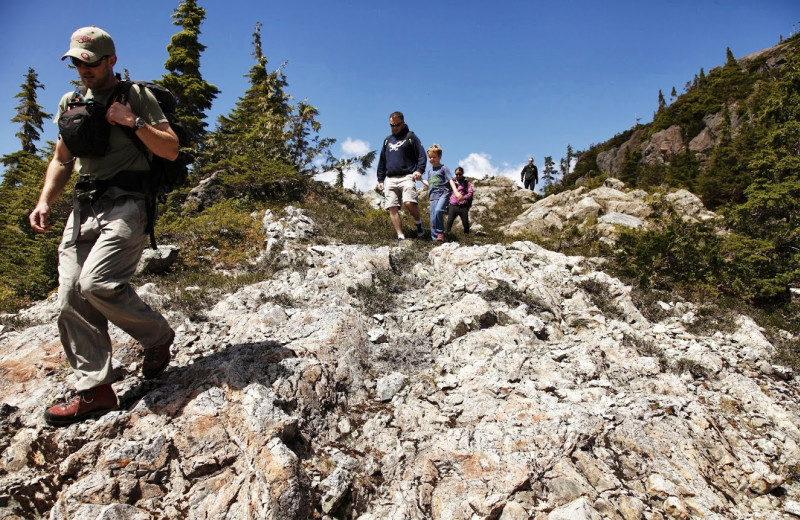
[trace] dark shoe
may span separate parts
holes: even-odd
[[[104,384],[91,389],[79,392],[67,403],[53,406],[47,409],[44,414],[45,421],[52,426],[65,426],[82,421],[88,418],[97,418],[112,410],[116,409],[118,404],[115,392],[110,384]]]
[[[144,350],[144,358],[142,366],[142,373],[145,379],[151,379],[156,377],[164,371],[170,362],[171,358],[170,348],[174,340],[174,331],[168,341],[162,344],[152,348]]]
[[[423,228],[422,224],[416,224],[417,236],[417,238],[424,238],[425,236],[425,232]]]

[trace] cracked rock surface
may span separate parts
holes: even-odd
[[[284,235],[287,266],[276,275],[222,296],[199,322],[177,312],[167,316],[177,331],[173,363],[159,379],[145,382],[139,375],[141,356],[137,343],[112,327],[121,410],[60,430],[44,425],[43,407],[66,396],[72,386],[54,323],[55,302],[49,299],[19,313],[28,325],[0,333],[0,518],[99,519],[436,519],[795,519],[800,515],[800,396],[790,368],[772,366],[773,347],[753,320],[739,315],[734,330],[690,333],[694,308],[686,302],[662,302],[663,320],[649,321],[630,297],[630,288],[599,270],[592,260],[553,253],[529,242],[467,247],[448,242],[417,258],[405,247],[294,244]],[[168,297],[149,284],[147,299]],[[378,310],[364,303],[371,297],[386,303]]]

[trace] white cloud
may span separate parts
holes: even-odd
[[[364,174],[359,174],[355,168],[345,171],[343,187],[347,189],[351,189],[355,186],[356,189],[362,192],[372,190],[377,186],[376,167],[374,164],[373,168],[369,170]],[[334,185],[336,178],[336,171],[327,171],[316,176],[315,179],[319,181],[328,182]]]
[[[344,176],[343,187],[349,189],[355,188],[360,191],[364,192],[374,189],[377,184],[376,172],[377,170],[377,157],[371,167],[363,175],[359,173],[356,168],[350,168],[344,172]],[[362,140],[348,137],[341,145],[341,150],[344,157],[353,157],[363,155],[370,151],[369,142]],[[336,171],[328,171],[316,176],[316,180],[334,184],[336,180]]]
[[[496,177],[503,176],[508,177],[515,181],[518,185],[522,186],[520,179],[520,172],[526,163],[521,163],[517,165],[512,165],[505,163],[499,166],[494,166],[491,162],[491,156],[484,153],[470,153],[466,158],[459,161],[459,165],[463,167],[467,177],[481,179],[487,177]],[[455,166],[450,169],[454,170]]]
[[[356,139],[355,140],[348,137],[341,146],[343,153],[348,156],[358,156],[366,154],[370,151],[369,143],[365,141]]]

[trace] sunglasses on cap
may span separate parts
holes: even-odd
[[[75,57],[71,57],[71,62],[74,67],[78,68],[83,66],[89,68],[94,68],[98,67],[101,63],[107,56],[102,56],[100,59],[94,62],[85,62]]]

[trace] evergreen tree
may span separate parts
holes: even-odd
[[[33,154],[37,152],[36,143],[39,139],[43,128],[43,121],[53,116],[43,111],[43,107],[37,103],[37,97],[36,90],[45,88],[38,80],[38,76],[33,68],[29,68],[25,78],[25,82],[21,86],[21,91],[14,96],[22,101],[16,106],[17,114],[10,120],[21,125],[21,130],[14,135],[20,139],[23,152]]]
[[[666,109],[666,101],[662,91],[659,88],[658,95],[658,107],[657,112],[661,112],[665,107]]]
[[[562,174],[562,177],[566,177],[569,173],[570,167],[571,162],[574,156],[574,154],[572,146],[568,144],[567,147],[566,157],[560,160],[560,170]]]
[[[670,96],[671,101],[674,101],[677,97],[677,92],[675,86],[673,86],[671,91]]]
[[[205,9],[198,6],[196,0],[183,0],[173,14],[173,25],[183,27],[181,31],[171,37],[171,41],[167,48],[169,55],[164,65],[169,72],[158,82],[171,91],[179,101],[175,113],[198,141],[206,133],[205,111],[211,108],[213,101],[220,92],[217,87],[203,80],[200,70],[200,55],[207,48],[199,42],[200,27],[205,17]]]
[[[287,147],[289,155],[289,161],[296,166],[301,173],[307,174],[315,172],[311,165],[312,161],[336,141],[331,138],[322,138],[318,135],[322,125],[314,119],[318,114],[318,110],[314,107],[305,102],[299,102],[293,114],[289,117],[288,138]]]
[[[733,65],[737,65],[736,59],[735,58],[729,46],[726,49],[726,66]]]
[[[217,131],[209,133],[205,142],[206,152],[203,163],[213,164],[230,157],[236,158],[239,162],[244,161],[247,168],[256,169],[266,161],[272,161],[287,158],[285,129],[292,109],[289,103],[290,97],[283,89],[288,85],[282,66],[270,72],[267,68],[268,61],[262,50],[261,35],[261,23],[257,23],[253,35],[253,52],[256,62],[251,68],[248,75],[250,86],[228,116],[219,116]]]
[[[638,186],[638,179],[641,172],[640,164],[641,158],[641,153],[639,150],[635,150],[629,147],[625,149],[622,162],[618,176],[626,185],[633,187]]]
[[[545,156],[544,161],[544,166],[542,174],[542,179],[544,182],[544,190],[546,191],[554,182],[557,171],[552,156]]]
[[[286,93],[287,81],[283,71],[285,64],[270,72],[267,67],[268,61],[263,52],[261,36],[262,23],[257,23],[253,35],[253,53],[256,62],[249,71],[250,86],[231,113],[218,119],[218,129],[208,134],[204,144],[205,150],[203,164],[214,164],[233,156],[237,162],[250,170],[257,170],[267,162],[276,161],[295,167],[298,172],[311,177],[323,171],[330,171],[338,163],[328,151],[335,139],[319,137],[321,126],[317,120],[318,110],[303,100],[295,106],[291,104],[291,96]],[[318,167],[313,164],[314,159],[328,157],[323,166]],[[366,156],[352,159],[357,163],[365,160]]]
[[[362,156],[350,158],[336,159],[330,151],[327,151],[328,160],[325,169],[327,171],[335,170],[337,174],[334,183],[336,187],[342,188],[344,184],[344,180],[345,172],[354,169],[358,173],[364,175],[366,171],[373,163],[377,152],[373,150]]]
[[[68,202],[60,201],[53,205],[51,217],[54,223],[54,231],[44,235],[33,232],[28,221],[28,215],[36,204],[48,162],[40,153],[52,152],[52,142],[42,150],[37,150],[36,143],[40,137],[44,120],[52,117],[36,101],[36,90],[42,88],[34,69],[30,68],[25,76],[26,80],[16,97],[22,100],[16,108],[18,113],[10,121],[21,124],[22,129],[15,135],[20,138],[22,150],[1,157],[0,161],[6,167],[0,186],[0,250],[4,251],[0,258],[0,311],[10,311],[35,300],[44,298],[57,283],[57,248],[64,221],[68,212]]]

